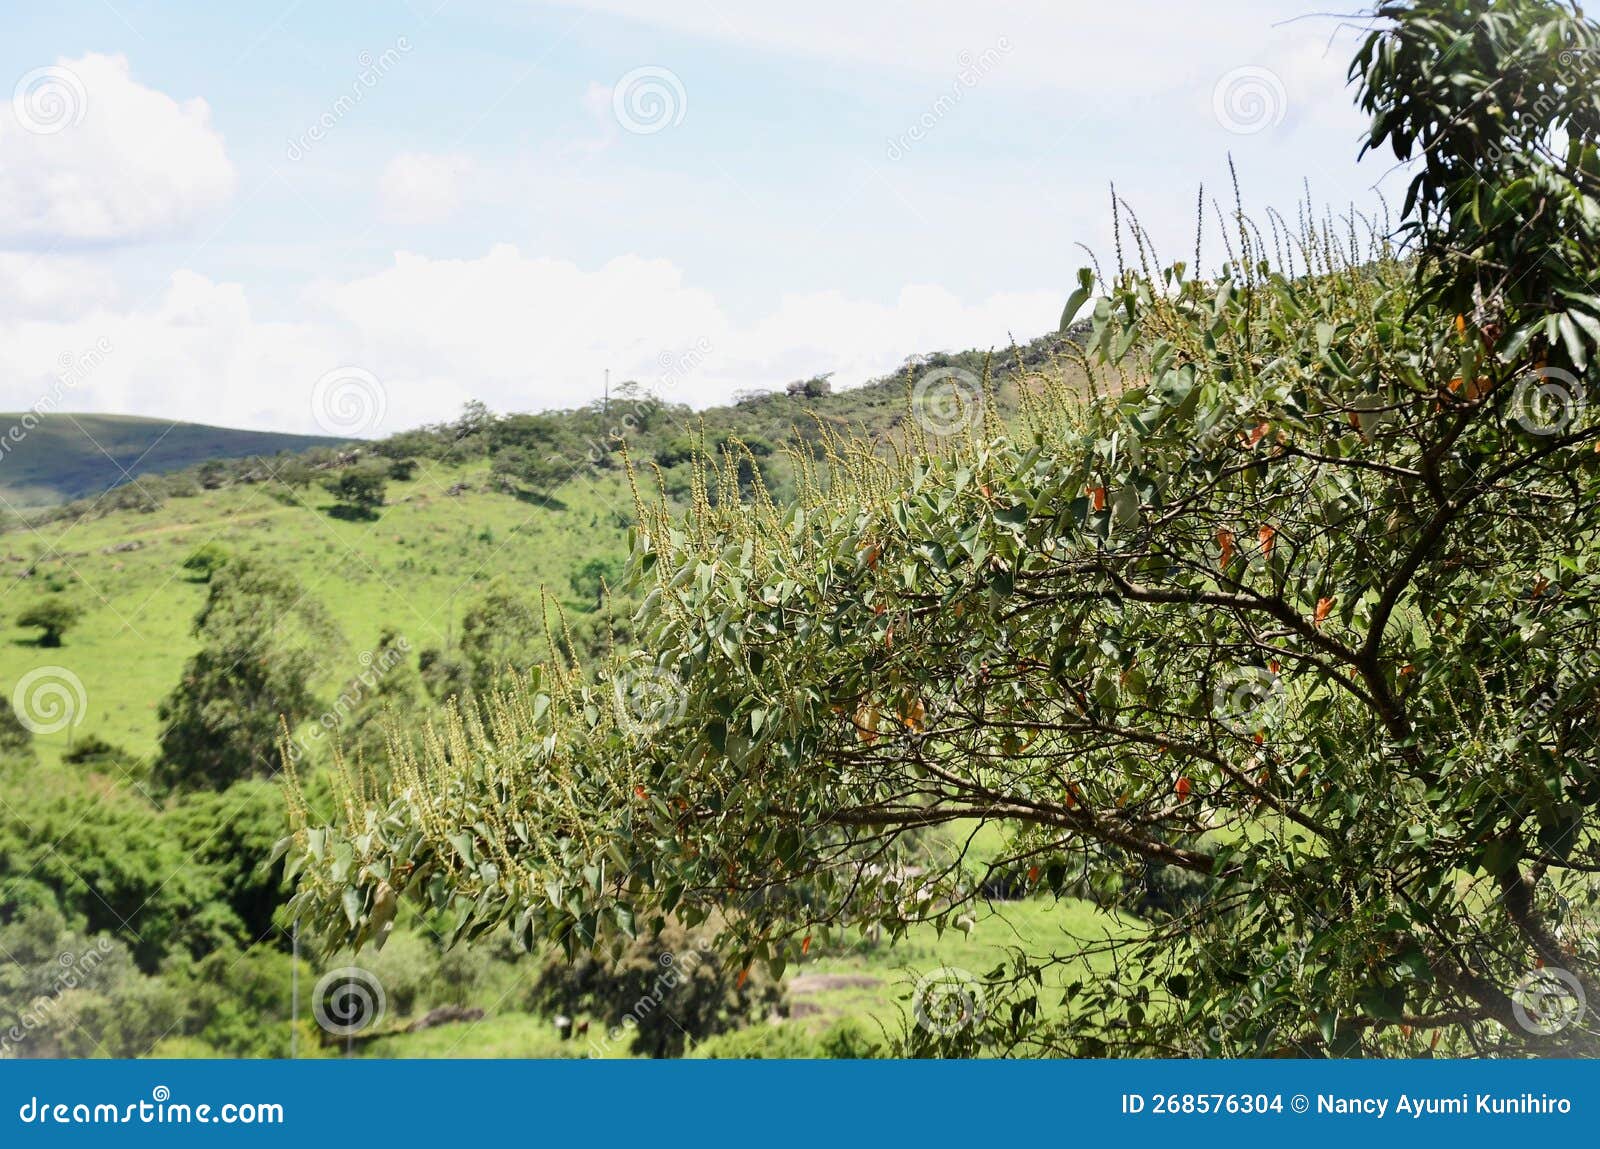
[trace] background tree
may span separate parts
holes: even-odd
[[[750,1025],[763,1024],[784,1006],[782,985],[763,970],[729,969],[712,946],[715,930],[690,931],[671,921],[658,930],[639,935],[615,955],[582,954],[572,963],[555,954],[544,966],[530,994],[530,1005],[544,1013],[592,1016],[605,1031],[588,1039],[605,1047],[613,1032],[620,1031],[615,1050],[656,1058],[681,1056],[691,1043]]]
[[[987,977],[987,1008],[950,1033],[913,1030],[908,1052],[1382,1055],[1600,1053],[1600,905],[1600,658],[1600,424],[1580,385],[1593,383],[1595,244],[1596,87],[1575,62],[1598,59],[1596,26],[1560,3],[1438,1],[1385,7],[1356,70],[1377,138],[1421,124],[1446,183],[1478,154],[1449,128],[1467,108],[1433,86],[1479,94],[1515,159],[1482,168],[1486,198],[1413,200],[1404,212],[1426,270],[1376,236],[1365,247],[1331,222],[1266,234],[1240,219],[1221,272],[1082,272],[1062,326],[1091,299],[1088,402],[1063,380],[1037,379],[1013,428],[988,417],[967,443],[929,441],[911,420],[903,451],[823,436],[826,470],[797,459],[798,504],[732,498],[706,499],[716,476],[700,475],[692,514],[641,506],[636,558],[646,594],[639,646],[594,683],[560,666],[530,677],[526,698],[494,709],[466,752],[436,753],[370,814],[354,792],[339,865],[301,814],[299,913],[353,942],[372,936],[379,874],[418,874],[397,891],[459,914],[463,938],[504,926],[583,951],[677,921],[723,920],[721,943],[779,973],[817,935],[878,926],[892,939],[919,921],[949,925],[980,899],[995,869],[1057,896],[1091,885],[1128,930],[1070,955],[1106,954],[1117,975],[1068,984],[1064,1012],[1043,1012],[1038,987],[1057,955],[1020,953]],[[1577,241],[1524,246],[1515,201],[1536,212],[1577,204]],[[939,827],[999,829],[1007,844],[979,868]],[[1136,225],[1127,248],[1149,255]]]
[[[161,756],[154,770],[155,780],[170,787],[222,789],[240,778],[274,775],[281,766],[279,740],[282,722],[292,730],[318,709],[311,686],[329,649],[340,639],[336,627],[292,575],[254,559],[238,556],[215,575],[193,628],[201,646],[185,665],[182,681],[159,707]]]
[[[390,464],[381,460],[367,459],[341,469],[323,479],[323,486],[336,500],[336,510],[350,517],[372,518],[383,504],[390,472]]]
[[[521,672],[534,665],[548,648],[543,618],[537,607],[507,579],[496,579],[482,596],[469,605],[462,618],[460,648],[471,669],[472,689],[481,692],[488,690],[497,677],[508,671]]]
[[[83,616],[82,607],[68,599],[52,596],[37,601],[24,609],[16,618],[17,625],[29,628],[39,628],[42,632],[37,641],[37,646],[53,648],[61,646],[63,634]]]
[[[18,718],[12,706],[8,692],[0,691],[0,765],[23,763],[33,762],[32,733]]]
[[[595,556],[586,560],[572,571],[569,577],[569,583],[574,592],[587,602],[592,604],[591,609],[597,611],[603,608],[606,589],[618,583],[622,564],[607,557]]]
[[[226,563],[228,555],[224,548],[213,542],[207,542],[196,549],[183,561],[182,568],[191,573],[194,582],[209,582],[216,571]]]

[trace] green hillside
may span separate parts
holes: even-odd
[[[28,421],[39,420],[18,442],[6,442],[0,458],[0,498],[15,508],[39,507],[97,495],[141,475],[167,472],[194,465],[204,460],[274,454],[341,442],[335,438],[244,430],[131,416],[58,413],[28,416]],[[21,426],[24,415],[0,413],[0,427]]]
[[[329,623],[304,664],[310,704],[294,717],[296,773],[326,794],[334,756],[324,728],[374,761],[385,757],[379,711],[412,733],[441,716],[446,699],[483,683],[491,665],[528,666],[559,650],[589,659],[629,640],[633,601],[619,583],[638,495],[685,505],[734,481],[745,494],[759,478],[781,499],[794,492],[796,459],[824,456],[828,432],[859,432],[889,450],[931,425],[958,435],[985,410],[1009,418],[1031,373],[1061,357],[1056,338],[1003,352],[918,358],[903,374],[842,393],[817,378],[699,413],[623,385],[607,402],[556,414],[497,416],[473,404],[456,420],[346,450],[319,441],[291,454],[277,435],[250,440],[264,451],[176,468],[115,493],[0,515],[0,943],[18,962],[0,977],[0,1023],[24,1017],[30,978],[51,976],[55,953],[104,943],[112,956],[72,1004],[32,1033],[22,1055],[287,1055],[290,967],[280,867],[262,867],[287,824],[273,748],[232,783],[208,781],[163,739],[162,705],[191,684],[209,643],[196,622],[234,571],[268,570]],[[560,1005],[559,959],[497,947],[447,950],[448,923],[407,911],[382,954],[306,956],[300,982],[310,987],[323,969],[357,961],[383,979],[389,1010],[358,1051],[372,1056],[585,1055],[587,1045],[559,1043],[550,1018],[590,1010]],[[913,945],[892,951],[878,940],[819,942],[785,986],[714,983],[749,1004],[748,1021],[787,999],[801,1025],[735,1033],[708,1054],[803,1053],[828,1040],[863,1052],[898,1015],[915,979],[938,962],[990,966],[1020,932],[1050,945],[1063,925],[1096,933],[1123,928],[1080,903],[1064,918],[1018,902],[980,916],[971,935],[917,929]],[[33,487],[73,491],[83,453],[35,451],[0,465],[28,470]],[[303,1007],[297,1031],[300,1056],[325,1054],[327,1042]],[[438,1008],[488,1011],[485,1019],[408,1030]],[[287,613],[262,602],[233,616],[276,632]],[[228,647],[224,679],[251,682],[255,655]],[[697,488],[695,455],[722,458],[723,477]],[[241,1016],[223,985],[251,985],[249,1013]],[[276,697],[254,696],[247,719],[279,714]],[[67,619],[57,646],[35,620],[55,614]],[[943,396],[913,385],[927,378],[955,383]],[[628,1056],[628,1043],[603,1042],[604,1056]],[[167,425],[109,419],[123,428]]]
[[[41,666],[65,666],[81,679],[89,701],[76,726],[34,740],[40,757],[54,762],[72,739],[100,738],[141,759],[155,752],[158,702],[171,690],[194,647],[193,621],[208,588],[182,565],[201,547],[258,558],[290,571],[339,626],[341,646],[325,651],[318,689],[337,691],[387,628],[404,637],[413,651],[450,651],[464,608],[491,583],[508,581],[533,602],[544,588],[580,625],[594,604],[573,587],[580,568],[598,561],[616,581],[634,503],[622,464],[624,443],[646,488],[660,482],[675,501],[690,497],[690,461],[697,445],[744,444],[768,485],[782,494],[791,482],[785,444],[814,441],[822,426],[892,437],[907,418],[908,380],[898,376],[836,394],[819,381],[702,412],[666,405],[625,384],[607,406],[499,420],[480,410],[458,423],[403,433],[375,447],[383,459],[409,458],[411,477],[389,480],[384,507],[372,518],[343,518],[318,480],[341,472],[350,461],[320,440],[177,425],[166,438],[197,445],[211,431],[247,456],[152,477],[118,498],[97,497],[0,519],[0,687]],[[969,387],[989,368],[995,406],[1013,411],[1018,380],[1052,354],[1059,341],[1048,338],[999,356],[976,352],[918,360],[917,371],[959,371]],[[44,450],[74,433],[71,416],[56,416],[37,429],[0,468],[27,467],[34,484],[67,491],[92,464],[81,450]],[[60,649],[36,645],[36,632],[14,620],[34,602],[61,598],[83,610]],[[90,433],[120,427],[124,452],[137,432],[159,436],[166,422],[78,416]],[[310,448],[293,457],[261,458],[251,444],[276,452],[300,443]],[[175,461],[165,442],[150,457]]]

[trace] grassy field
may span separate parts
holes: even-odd
[[[971,932],[949,929],[941,937],[932,926],[917,927],[895,945],[860,943],[828,952],[820,949],[785,973],[791,1018],[774,1024],[799,1027],[815,1035],[846,1019],[856,1020],[874,1039],[898,1032],[912,1011],[911,998],[919,977],[942,968],[968,972],[980,978],[1020,947],[1032,954],[1076,954],[1082,943],[1131,934],[1138,924],[1116,918],[1080,900],[1031,899],[993,903],[978,913]],[[585,1041],[561,1041],[550,1019],[523,1013],[492,1012],[516,997],[519,979],[497,981],[474,1001],[490,1014],[482,1019],[380,1038],[361,1047],[361,1056],[421,1058],[440,1057],[584,1057],[592,1053]],[[1075,977],[1106,968],[1098,959],[1084,959],[1054,967],[1040,991],[1040,1009],[1047,1015],[1060,1009],[1061,989]],[[623,1049],[601,1044],[601,1055],[628,1056]]]
[[[384,626],[395,627],[415,649],[450,646],[463,606],[494,576],[506,576],[535,599],[542,584],[561,600],[574,599],[567,576],[584,557],[625,555],[625,520],[633,505],[625,484],[614,474],[577,478],[546,506],[483,490],[486,468],[424,466],[412,481],[390,483],[387,505],[374,521],[348,521],[327,514],[330,497],[316,487],[291,491],[279,484],[232,487],[189,499],[173,499],[149,515],[123,512],[90,521],[53,523],[0,537],[3,616],[0,621],[0,687],[7,689],[36,666],[63,666],[82,681],[88,705],[77,727],[36,739],[41,762],[56,763],[71,739],[95,736],[143,756],[155,748],[158,701],[172,688],[195,644],[190,628],[207,589],[182,569],[183,560],[208,541],[240,554],[265,555],[293,572],[337,621],[345,639],[340,649],[328,652],[326,681],[315,684],[327,694],[361,670],[360,654],[373,648]],[[15,616],[54,584],[86,611],[58,649],[36,646],[34,632],[13,625]]]

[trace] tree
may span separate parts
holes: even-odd
[[[782,985],[762,972],[728,969],[712,947],[714,931],[691,932],[670,921],[659,930],[636,937],[614,955],[584,955],[570,965],[558,955],[547,961],[530,995],[530,1004],[543,1012],[570,1015],[591,1014],[605,1027],[603,1034],[590,1038],[589,1052],[629,1052],[656,1058],[681,1056],[689,1043],[765,1021],[784,1004]]]
[[[489,430],[492,472],[507,485],[534,495],[549,495],[574,475],[588,457],[586,448],[572,437],[561,421],[548,415],[515,415],[505,417],[492,425]]]
[[[0,765],[11,763],[31,763],[34,757],[31,731],[16,715],[7,692],[0,692]]]
[[[336,498],[336,510],[347,517],[373,518],[382,506],[390,473],[390,464],[377,460],[363,460],[351,466],[343,468],[323,480],[323,487]]]
[[[794,381],[786,385],[786,393],[791,396],[809,399],[824,397],[832,393],[832,389],[829,374],[824,374],[807,379]]]
[[[37,641],[38,647],[61,647],[63,634],[82,617],[83,611],[79,605],[63,598],[53,596],[39,600],[23,610],[16,618],[17,626],[39,628],[42,632]]]
[[[462,619],[460,649],[470,666],[473,690],[481,692],[488,690],[497,677],[507,672],[521,672],[532,666],[545,646],[545,631],[542,616],[532,603],[505,579],[496,579],[483,595],[468,607]]]
[[[610,559],[597,556],[588,559],[573,570],[569,576],[569,582],[574,592],[587,601],[592,601],[594,610],[599,611],[603,606],[607,587],[617,583],[620,573],[620,564]]]
[[[214,574],[227,562],[228,552],[216,542],[207,542],[191,553],[181,565],[184,570],[192,572],[195,582],[209,582]]]
[[[1600,85],[1525,61],[1600,59],[1596,26],[1555,2],[1386,5],[1356,70],[1376,138],[1424,124],[1431,164],[1448,174],[1477,153],[1442,126],[1486,102],[1511,160],[1485,166],[1482,196],[1406,205],[1420,262],[1377,236],[1364,249],[1326,223],[1275,236],[1289,260],[1242,218],[1221,272],[1081,273],[1062,328],[1095,296],[1085,348],[1094,397],[1045,381],[1014,429],[987,426],[970,444],[931,442],[913,425],[905,452],[830,439],[826,484],[801,471],[797,506],[701,500],[687,520],[642,506],[634,557],[647,589],[639,645],[593,684],[563,668],[546,668],[457,755],[432,754],[425,769],[342,827],[301,827],[299,912],[352,941],[371,935],[378,873],[427,875],[396,890],[456,911],[468,938],[501,925],[584,949],[665,919],[726,921],[720,944],[780,970],[820,934],[879,925],[892,939],[917,921],[948,925],[982,896],[987,873],[1021,871],[1030,890],[1057,897],[1091,886],[1130,931],[1079,951],[1109,954],[1118,974],[1065,985],[1066,1012],[1044,1016],[1037,997],[1054,955],[1018,954],[986,978],[987,1010],[907,1034],[909,1052],[1382,1055],[1600,1053],[1600,930],[1600,751],[1600,421],[1576,385],[1600,343],[1600,209],[1591,190],[1600,135]],[[963,848],[974,824],[1003,827],[1005,848],[975,866]],[[1547,210],[1572,229],[1522,247]],[[323,832],[355,852],[333,871]],[[1456,309],[1488,290],[1492,307]]]
[[[193,628],[201,647],[186,664],[181,682],[159,708],[161,757],[152,774],[159,783],[179,789],[204,788],[221,789],[244,777],[273,775],[282,766],[279,742],[283,723],[292,730],[319,709],[311,686],[329,648],[340,640],[336,627],[291,574],[251,558],[237,557],[215,574]]]

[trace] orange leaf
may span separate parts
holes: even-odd
[[[806,935],[802,942],[801,951],[802,955],[806,954],[809,950],[812,940],[811,935]]]
[[[647,797],[647,793],[645,789],[642,785],[636,785],[635,790],[636,797],[644,801]]]
[[[1225,528],[1218,529],[1217,538],[1218,545],[1221,549],[1220,565],[1226,567],[1231,559],[1234,549],[1234,534]]]
[[[1177,780],[1175,786],[1175,791],[1180,800],[1185,800],[1189,797],[1191,790],[1191,782],[1189,778],[1181,776]]]
[[[1269,525],[1263,525],[1258,532],[1258,538],[1265,556],[1270,558],[1272,551],[1276,529]]]
[[[745,967],[739,974],[737,979],[736,988],[742,988],[747,981],[750,971],[750,967]]]
[[[1040,871],[1038,866],[1034,865],[1029,868],[1028,873],[1028,881],[1032,883],[1036,882],[1039,876]]]
[[[1324,597],[1319,599],[1314,616],[1314,623],[1318,628],[1323,623],[1330,613],[1335,603],[1335,599],[1331,597]]]
[[[1466,324],[1464,314],[1458,313],[1455,319],[1455,325],[1458,334],[1465,334]]]
[[[1248,440],[1248,445],[1253,448],[1258,444],[1261,440],[1270,430],[1270,423],[1264,421],[1255,428],[1250,434]]]
[[[1088,489],[1087,493],[1091,496],[1093,511],[1104,511],[1106,504],[1106,499],[1105,488],[1102,486],[1098,486]]]
[[[877,729],[879,714],[878,707],[871,705],[863,705],[858,710],[855,716],[855,723],[859,740],[868,744],[875,742],[878,737]]]

